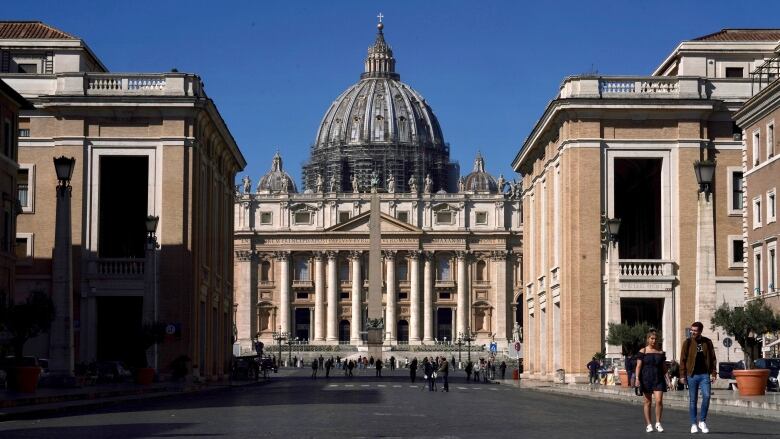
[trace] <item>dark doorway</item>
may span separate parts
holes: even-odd
[[[296,308],[294,313],[295,317],[295,337],[301,340],[308,340],[310,332],[310,321],[311,317],[310,308]]]
[[[614,159],[614,207],[615,217],[621,219],[621,224],[619,232],[619,258],[624,259],[662,259],[661,220],[661,183],[662,159],[635,159]]]
[[[439,341],[443,341],[445,339],[452,341],[452,314],[453,316],[452,308],[437,308],[437,324],[436,337]]]
[[[397,326],[397,340],[400,342],[407,342],[408,344],[409,338],[409,324],[407,320],[399,320]]]
[[[519,338],[519,341],[523,342],[522,338],[523,318],[523,295],[521,294],[518,298],[515,309],[515,321],[519,328],[520,333],[518,334]]]
[[[349,343],[350,339],[350,322],[347,320],[341,320],[339,324],[339,343]]]
[[[646,298],[621,298],[621,321],[626,324],[633,325],[639,323],[645,322],[652,327],[662,332],[662,323],[664,299]]]
[[[129,365],[136,365],[146,353],[138,352],[136,340],[142,321],[142,297],[97,297],[97,324],[96,333],[97,341],[96,352],[98,361],[123,361]]]
[[[99,225],[98,242],[99,256],[103,258],[143,258],[146,232],[145,221],[148,211],[147,196],[148,184],[148,158],[144,156],[102,156],[99,160],[100,171],[99,186]]]

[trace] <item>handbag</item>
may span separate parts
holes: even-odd
[[[634,391],[636,396],[644,396],[642,392],[641,391],[640,387],[634,387]]]

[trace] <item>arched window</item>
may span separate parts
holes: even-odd
[[[477,262],[476,267],[476,280],[480,281],[484,281],[487,280],[486,271],[486,262],[483,260],[481,260]]]
[[[264,261],[261,263],[260,270],[260,275],[261,281],[270,281],[271,279],[271,265],[269,261]]]
[[[442,255],[437,257],[436,261],[437,280],[446,281],[451,280],[451,268],[450,259],[448,255]]]
[[[307,257],[296,257],[294,265],[294,280],[310,280],[309,273],[309,261]]]

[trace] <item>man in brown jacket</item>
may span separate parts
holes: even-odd
[[[706,421],[711,392],[711,385],[716,379],[716,358],[713,345],[711,340],[702,336],[703,326],[702,322],[694,322],[690,328],[691,336],[683,342],[680,357],[680,380],[684,385],[687,381],[689,392],[689,414],[691,422],[691,433],[701,432],[705,434],[709,432]],[[702,395],[702,403],[697,424],[697,405],[698,395],[700,388]]]

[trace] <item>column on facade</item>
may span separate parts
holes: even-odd
[[[235,252],[236,267],[235,276],[235,302],[237,306],[235,318],[235,322],[237,341],[241,343],[242,348],[251,348],[251,339],[254,335],[252,331],[252,320],[256,304],[252,303],[252,293],[253,289],[252,276],[254,255],[251,251],[241,250]]]
[[[361,267],[362,251],[351,251],[350,256],[352,271],[352,276],[351,281],[352,285],[351,292],[351,311],[350,338],[352,344],[359,344],[360,340],[360,336],[362,316],[361,307],[362,309],[362,284]]]
[[[314,341],[325,341],[325,281],[324,264],[325,254],[322,252],[314,252],[314,259],[315,306],[314,311]]]
[[[500,343],[506,343],[510,319],[508,303],[509,299],[507,296],[507,285],[506,264],[508,253],[506,250],[497,250],[492,253],[494,272],[496,299],[496,341]]]
[[[420,301],[419,268],[419,259],[422,252],[414,250],[409,252],[409,268],[410,290],[410,311],[409,334],[409,343],[419,343],[421,339],[420,334]]]
[[[423,341],[433,341],[433,311],[434,277],[434,252],[425,252],[424,269],[424,287],[423,332]]]
[[[466,251],[461,251],[456,254],[458,263],[457,274],[457,302],[456,325],[457,334],[464,334],[468,332],[468,305],[470,302],[469,298],[468,277],[468,256]]]
[[[286,251],[280,251],[275,254],[280,266],[280,296],[279,313],[280,331],[285,332],[291,335],[290,317],[291,315],[290,301],[291,295],[290,268],[290,252]]]
[[[337,265],[338,259],[338,252],[330,251],[327,254],[327,322],[326,341],[338,341],[338,320],[339,298],[339,285]]]
[[[396,290],[396,274],[395,261],[396,251],[392,250],[383,251],[386,265],[386,307],[385,332],[387,333],[388,341],[392,342],[397,337],[396,330],[396,305],[397,299]]]

